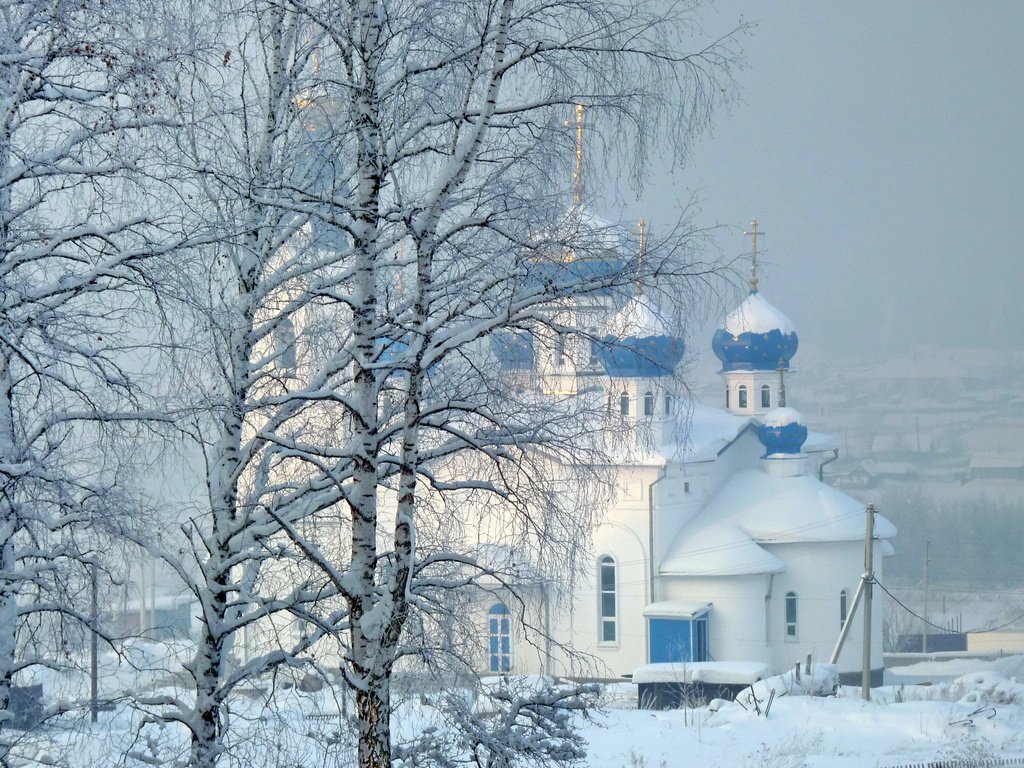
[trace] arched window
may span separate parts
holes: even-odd
[[[671,394],[664,394],[664,412],[666,416],[671,416],[673,409],[673,399]]]
[[[654,415],[655,403],[655,398],[653,392],[647,391],[644,396],[644,415],[649,417]]]
[[[845,625],[848,615],[848,595],[847,590],[843,589],[840,593],[840,599],[839,603],[840,607],[840,628],[842,629]]]
[[[770,407],[770,386],[766,384],[761,386],[761,407],[766,408]]]
[[[294,376],[297,363],[295,326],[291,319],[285,318],[276,327],[273,332],[274,362],[275,367],[284,375],[290,377]]]
[[[511,647],[510,614],[508,608],[502,603],[496,603],[490,609],[488,614],[489,624],[489,672],[504,673],[511,671]]]
[[[786,639],[797,639],[797,596],[795,592],[788,592],[785,597]]]
[[[561,366],[564,364],[564,360],[566,349],[566,336],[562,333],[558,333],[556,337],[555,352],[555,366]]]
[[[748,407],[747,388],[745,385],[740,385],[738,388],[738,407],[741,409],[745,409]]]
[[[621,393],[619,401],[620,405],[620,415],[624,416],[628,416],[630,412],[630,398],[628,392],[624,392]]]
[[[606,643],[613,643],[617,641],[617,576],[615,560],[610,556],[602,556],[599,561],[599,611],[600,615],[599,630],[599,642]]]
[[[730,406],[730,390],[728,386],[727,385],[725,393],[726,397],[725,402],[725,407],[728,409]]]
[[[587,329],[590,342],[589,365],[592,367],[597,366],[599,361],[596,338],[597,330],[594,326]]]

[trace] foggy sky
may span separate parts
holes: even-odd
[[[722,0],[702,14],[710,34],[741,18],[758,24],[742,41],[747,67],[737,74],[743,102],[717,116],[713,134],[702,139],[688,167],[656,181],[629,211],[657,222],[673,220],[678,213],[669,201],[697,192],[702,202],[699,223],[728,225],[714,236],[726,257],[749,251],[749,240],[740,233],[754,216],[765,231],[761,291],[795,322],[799,334],[838,365],[846,355],[897,353],[915,344],[1024,347],[1024,313],[1019,309],[1024,256],[1024,2],[956,2],[928,0],[871,0],[867,2]]]

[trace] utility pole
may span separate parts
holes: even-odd
[[[863,625],[864,631],[863,644],[862,685],[862,699],[870,701],[871,644],[872,595],[874,579],[873,560],[874,520],[876,510],[873,504],[869,504],[866,509],[865,573],[864,594],[864,618]]]
[[[924,597],[922,647],[924,653],[928,653],[928,633],[929,627],[928,614],[929,592],[929,572],[930,550],[930,539],[926,543],[926,549],[924,563]]]

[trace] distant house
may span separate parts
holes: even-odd
[[[971,453],[969,464],[969,475],[971,479],[995,479],[1024,480],[1024,453],[1016,452],[1011,453],[1005,452],[979,452]]]
[[[967,634],[967,648],[968,652],[998,653],[1007,655],[1024,653],[1024,630],[1002,630],[989,632],[973,632]]]
[[[906,480],[914,477],[918,473],[918,468],[914,463],[907,461],[874,461],[868,460],[861,463],[861,469],[875,481],[886,479]]]
[[[841,470],[833,470],[828,473],[828,477],[830,484],[840,488],[861,489],[872,487],[876,484],[876,478],[860,464]]]

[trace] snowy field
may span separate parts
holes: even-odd
[[[750,766],[758,768],[825,768],[918,766],[945,759],[951,765],[1024,765],[1024,655],[986,662],[954,663],[950,667],[963,675],[933,686],[890,686],[873,690],[872,702],[862,701],[859,688],[841,688],[832,696],[803,695],[788,676],[758,683],[758,705],[718,702],[709,707],[664,711],[636,710],[636,687],[627,683],[606,687],[602,709],[579,723],[588,746],[585,765],[595,768],[654,768],[678,766]],[[329,689],[305,693],[279,679],[276,686],[251,690],[232,701],[230,721],[233,742],[226,766],[350,766],[353,747],[345,716],[352,706]],[[139,736],[138,726],[144,717],[136,695],[99,714],[97,725],[83,725],[82,709],[53,719],[18,745],[14,765],[110,766],[172,765],[185,754],[185,731],[178,726],[147,726]],[[102,666],[103,696],[116,698],[128,688],[143,689],[151,706],[184,695],[172,683],[177,669],[172,657],[139,643],[120,664],[107,656]],[[396,709],[396,723],[403,736],[418,736],[427,731],[445,738],[446,720],[430,707],[430,697],[420,694],[407,699]],[[40,681],[67,707],[89,689],[83,675],[61,674]],[[942,663],[933,663],[914,671],[944,674]],[[485,699],[472,703],[477,713],[488,711]]]

